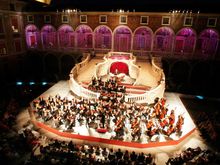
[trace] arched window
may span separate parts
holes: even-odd
[[[52,49],[57,48],[57,36],[56,31],[54,27],[50,25],[46,25],[42,28],[41,33],[42,44],[44,49]]]
[[[58,32],[59,44],[60,48],[73,48],[75,45],[75,39],[74,32],[72,27],[68,25],[63,25],[59,28]]]
[[[202,57],[210,57],[214,55],[215,55],[215,54],[217,50],[219,40],[219,36],[218,32],[214,31],[216,30],[211,29],[207,29],[202,31],[198,38],[197,45],[197,50],[196,48],[197,53],[196,54]]]
[[[154,45],[153,49],[155,52],[164,53],[171,52],[172,50],[172,46],[174,37],[174,33],[172,29],[168,27],[162,27],[158,29],[155,33],[154,41]]]
[[[34,25],[27,25],[25,29],[26,41],[28,49],[29,48],[36,48],[38,47],[39,37],[39,32],[38,28]]]
[[[100,26],[98,26],[94,31],[95,50],[96,49],[107,49],[111,50],[112,37],[112,33],[110,29],[111,28],[106,27],[108,26],[102,25]]]
[[[134,52],[136,50],[148,51],[151,51],[152,40],[153,34],[152,30],[150,28],[146,27],[140,27],[136,29],[134,33],[133,42],[133,48]]]
[[[82,49],[89,49],[93,48],[93,39],[92,30],[89,26],[85,25],[82,25],[78,26],[76,30],[77,44],[77,48]]]
[[[190,28],[183,28],[177,33],[175,43],[175,48],[174,50],[176,54],[183,53],[193,53],[194,48],[196,43],[196,35],[194,31]]]
[[[131,37],[132,33],[130,29],[126,26],[121,26],[117,27],[114,31],[114,51],[129,52],[130,52],[131,48]]]

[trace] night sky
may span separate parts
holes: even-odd
[[[136,12],[137,11],[141,11],[145,12],[150,11],[160,11],[165,12],[169,11],[173,9],[182,10],[191,10],[195,11],[195,12],[199,10],[202,12],[211,12],[220,13],[220,0],[52,0],[51,3],[50,7],[55,9],[72,8],[77,8],[82,10],[83,11],[110,11],[120,9],[120,8],[126,10],[133,11],[134,8]]]

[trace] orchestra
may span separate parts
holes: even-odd
[[[118,88],[119,85],[115,78],[110,78],[112,79],[106,81],[102,81],[101,78],[93,78],[90,85],[94,86],[102,84],[104,88],[105,87],[109,88],[111,92],[102,93],[102,96],[98,99],[93,99],[75,98],[71,99],[65,98],[61,98],[58,94],[54,97],[49,96],[48,98],[39,97],[38,99],[33,102],[34,110],[37,119],[41,118],[45,123],[54,123],[53,126],[58,129],[63,125],[65,125],[66,129],[74,131],[74,127],[76,127],[85,124],[87,128],[104,128],[111,132],[115,132],[115,138],[123,139],[123,135],[128,134],[133,140],[138,139],[142,136],[148,136],[150,140],[154,135],[164,134],[162,135],[167,136],[171,136],[174,132],[178,133],[181,132],[184,123],[184,119],[183,114],[178,116],[177,122],[175,122],[177,113],[176,109],[169,110],[167,107],[165,98],[156,99],[153,106],[146,105],[142,105],[135,103],[130,104],[121,99],[124,95],[118,95],[118,93],[124,93],[116,89],[117,92],[112,92],[110,88]],[[104,98],[106,95],[108,99]]]

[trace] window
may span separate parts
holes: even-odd
[[[80,23],[87,23],[87,15],[80,15]]]
[[[14,43],[15,48],[15,52],[21,52],[22,50],[21,44],[21,40],[15,40]]]
[[[168,16],[163,16],[162,19],[162,25],[170,25],[170,17]]]
[[[51,16],[49,15],[45,15],[44,18],[44,22],[47,23],[51,23]]]
[[[14,33],[18,33],[19,31],[18,17],[16,16],[11,16],[11,26],[12,30]]]
[[[10,11],[15,11],[15,4],[10,3],[9,5]]]
[[[147,16],[141,16],[140,20],[140,24],[144,24],[147,25],[148,23],[148,21],[149,17]]]
[[[105,15],[100,15],[99,18],[99,23],[107,23],[107,16]]]
[[[6,50],[6,46],[4,42],[5,41],[0,41],[0,55],[6,55],[7,54]]]
[[[33,23],[34,22],[34,18],[33,15],[28,15],[27,18],[27,22],[29,23]]]
[[[4,33],[3,18],[1,14],[0,16],[0,34],[3,33]]]
[[[217,19],[218,18],[208,18],[207,25],[207,27],[216,27]]]
[[[192,26],[193,22],[193,18],[191,17],[185,17],[184,22],[184,26]]]
[[[69,21],[69,19],[67,15],[62,15],[62,23],[68,23]]]
[[[127,16],[122,16],[121,14],[120,18],[120,22],[118,23],[123,24],[127,24]]]

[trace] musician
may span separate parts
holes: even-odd
[[[181,132],[183,124],[184,124],[184,119],[182,115],[179,115],[178,118],[177,125],[176,123],[176,128],[177,132]]]
[[[169,124],[172,125],[173,125],[175,121],[175,117],[174,110],[172,110],[170,115],[169,118]]]
[[[169,136],[174,132],[175,132],[174,126],[171,124],[170,123],[168,130],[165,132],[167,136]]]

